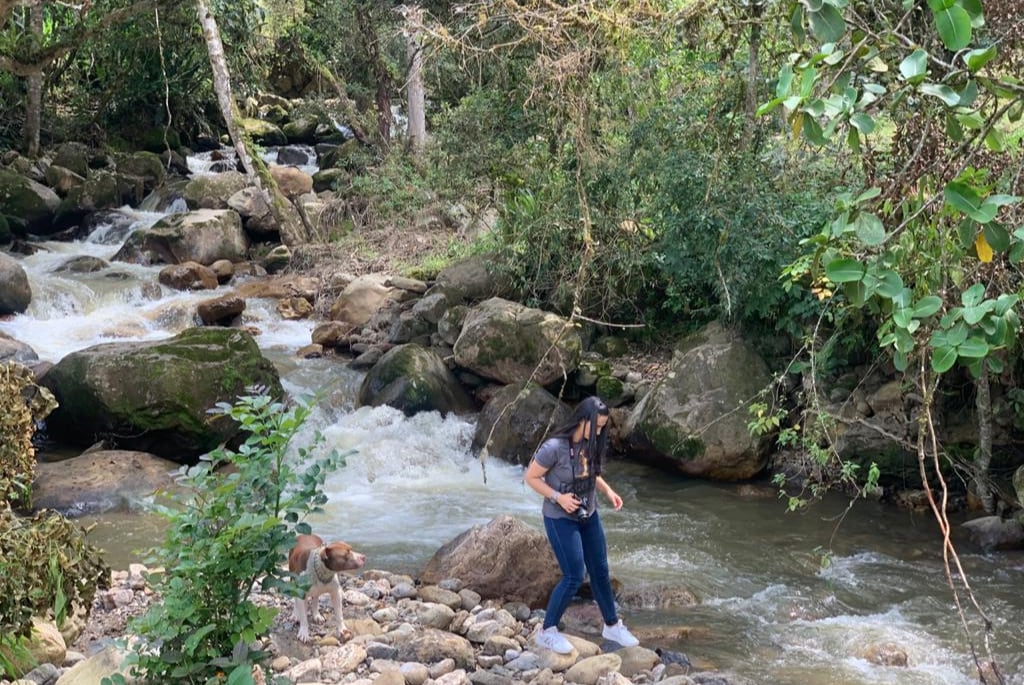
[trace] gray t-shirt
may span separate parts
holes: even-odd
[[[570,456],[570,443],[568,438],[550,438],[539,447],[533,458],[539,465],[548,469],[544,477],[546,483],[559,492],[570,492],[574,474]],[[588,498],[587,514],[593,514],[596,509],[597,502],[595,481],[590,470],[591,466],[589,458],[585,453],[578,456],[575,466],[575,476],[577,480],[589,478],[591,488]],[[560,507],[545,498],[542,508],[543,515],[552,518],[575,518]]]

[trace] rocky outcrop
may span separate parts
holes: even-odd
[[[208,266],[219,260],[242,261],[245,257],[248,247],[248,241],[242,229],[240,217],[232,210],[204,210],[168,215],[149,228],[133,232],[112,259],[139,264],[178,264],[191,261]]]
[[[13,258],[0,252],[0,316],[5,316],[11,314],[19,314],[26,311],[31,301],[32,294],[27,275],[21,265]]]
[[[29,233],[45,235],[53,231],[53,219],[61,201],[58,195],[51,189],[37,182],[10,170],[0,169],[0,214],[6,217],[13,231],[17,234],[23,235]]]
[[[712,324],[684,341],[675,350],[669,373],[635,406],[624,429],[630,446],[650,456],[666,460],[687,475],[724,480],[746,479],[757,475],[766,465],[766,440],[751,435],[747,427],[749,417],[745,407],[771,382],[771,376],[763,359],[753,347],[717,324]]]
[[[125,512],[140,509],[156,490],[171,491],[176,487],[171,473],[179,466],[174,462],[143,452],[112,450],[97,450],[63,461],[38,463],[33,488],[33,504],[38,509],[51,509],[70,517],[114,511]]]
[[[25,364],[38,361],[38,356],[34,349],[29,345],[13,338],[0,330],[0,364],[10,361]]]
[[[410,415],[423,411],[438,411],[443,414],[468,412],[474,408],[472,400],[461,387],[457,380],[438,355],[429,349],[413,344],[407,344],[390,349],[365,376],[359,392],[359,403],[365,406],[389,405]]]
[[[188,462],[237,435],[238,426],[224,416],[207,413],[219,402],[233,402],[252,385],[266,386],[274,397],[284,394],[276,370],[261,354],[253,338],[243,330],[205,327],[189,329],[171,339],[155,342],[103,344],[70,354],[53,367],[41,381],[55,394],[60,406],[47,420],[47,428],[55,438],[77,445],[87,445],[106,438],[120,448],[150,452],[180,462]]]
[[[512,293],[513,289],[509,280],[496,270],[493,260],[484,255],[475,255],[448,266],[439,273],[436,280],[437,286],[455,300],[463,300],[471,302],[477,302],[494,297],[509,297]]]
[[[498,298],[491,298],[474,307],[468,312],[453,350],[456,363],[480,375],[506,384],[533,381],[541,385],[547,385],[572,373],[578,365],[582,349],[582,341],[577,329],[565,319],[554,314]]]
[[[480,412],[473,440],[474,451],[486,448],[488,454],[510,462],[527,465],[546,434],[569,419],[570,411],[567,406],[541,387],[533,383],[507,385],[493,395]]]
[[[562,577],[556,559],[545,536],[514,517],[502,515],[481,526],[475,526],[442,546],[427,563],[419,575],[424,583],[436,583],[446,578],[457,578],[485,598],[503,598],[507,600],[520,601],[531,607],[541,607],[546,604],[551,590]]]

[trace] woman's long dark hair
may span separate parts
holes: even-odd
[[[609,408],[599,397],[591,396],[581,401],[575,408],[569,420],[555,431],[551,437],[567,438],[572,443],[574,433],[582,420],[587,422],[590,428],[589,437],[586,441],[585,448],[590,458],[593,472],[595,476],[601,474],[603,460],[608,448],[608,427],[598,433],[597,420],[599,416],[609,416]]]

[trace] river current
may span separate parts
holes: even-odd
[[[940,537],[930,514],[916,514],[871,502],[858,502],[833,533],[848,500],[832,496],[804,513],[790,513],[770,491],[703,482],[617,459],[607,467],[607,478],[625,499],[621,512],[602,509],[613,575],[628,589],[687,589],[698,597],[695,607],[629,608],[625,619],[637,632],[662,635],[660,646],[685,652],[697,666],[734,671],[764,685],[965,685],[976,682],[968,639],[956,612],[942,562]],[[313,322],[279,320],[270,301],[250,300],[243,320],[258,330],[257,343],[279,369],[285,389],[293,396],[317,394],[319,400],[300,441],[311,442],[317,429],[325,435],[324,449],[352,450],[344,467],[327,479],[328,506],[310,522],[321,536],[343,538],[368,556],[371,567],[415,574],[441,545],[473,525],[483,524],[499,514],[512,514],[541,529],[539,497],[522,484],[523,468],[491,459],[482,463],[470,449],[476,416],[405,415],[389,408],[357,408],[355,399],[362,376],[337,359],[297,359],[294,351],[309,343]],[[0,322],[0,330],[31,345],[44,361],[56,362],[70,352],[103,342],[162,339],[193,325],[196,303],[227,291],[183,293],[155,287],[158,268],[114,263],[107,269],[84,275],[56,271],[70,256],[112,257],[131,230],[151,224],[176,206],[152,213],[123,208],[81,242],[43,242],[44,252],[18,259],[29,275],[34,298],[28,312]],[[978,554],[964,548],[961,553],[969,581],[993,628],[989,641],[1008,684],[1024,685],[1024,553]],[[151,516],[141,513],[94,516],[91,540],[105,549],[110,565],[122,568],[155,541],[160,529]],[[907,654],[907,666],[880,666],[866,658],[871,647],[895,643]],[[974,642],[981,648],[978,614],[967,612]],[[823,564],[822,548],[830,547],[829,563]]]

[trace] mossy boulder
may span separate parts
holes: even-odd
[[[90,161],[95,154],[85,143],[75,142],[66,142],[58,146],[53,152],[52,164],[69,170],[83,178],[87,177],[90,166]]]
[[[185,464],[237,435],[240,427],[222,415],[208,413],[218,402],[232,403],[252,385],[266,386],[274,397],[284,395],[275,367],[263,357],[253,338],[243,330],[206,327],[189,329],[168,340],[152,342],[113,343],[96,346],[67,355],[47,373],[41,382],[52,391],[60,406],[46,421],[51,436],[74,445],[89,445],[106,438],[120,449],[144,451]]]
[[[92,171],[82,184],[70,189],[60,203],[53,222],[56,227],[65,228],[78,223],[88,215],[100,210],[118,208],[131,196],[134,184],[125,181],[112,172],[104,171]]]
[[[44,235],[53,231],[53,218],[61,201],[58,195],[48,187],[12,171],[0,169],[0,215],[6,216],[11,228],[18,234],[32,233]]]
[[[176,150],[181,147],[181,139],[179,133],[173,129],[166,129],[162,126],[155,126],[147,129],[138,134],[135,140],[135,144],[141,149],[149,152],[158,154],[165,151],[168,147],[172,150]]]
[[[319,124],[318,120],[313,117],[300,117],[287,122],[282,126],[282,130],[290,143],[312,143],[316,141],[316,131]]]
[[[145,151],[127,154],[121,154],[116,157],[116,169],[123,175],[141,179],[146,193],[150,192],[163,183],[166,176],[165,166],[159,155],[153,152]]]
[[[687,475],[723,480],[739,480],[756,476],[765,467],[767,440],[763,437],[753,437],[747,428],[748,416],[746,405],[771,383],[772,378],[765,362],[753,347],[715,322],[681,342],[675,350],[668,372],[635,407],[623,429],[630,448],[647,456],[665,460]]]
[[[474,450],[486,449],[488,454],[512,463],[527,465],[541,442],[551,429],[559,426],[569,419],[571,413],[568,407],[543,388],[534,383],[508,385],[496,392],[480,412],[472,445]]]
[[[506,384],[533,381],[541,385],[547,385],[575,372],[581,358],[582,340],[578,330],[567,320],[554,314],[499,298],[492,298],[481,303],[469,311],[454,347],[455,360],[457,364],[480,375]]]
[[[14,236],[6,217],[2,214],[0,214],[0,246],[12,242]]]
[[[287,144],[287,138],[280,128],[269,121],[251,118],[239,118],[236,122],[243,132],[257,144],[265,146],[278,146]]]
[[[183,191],[184,199],[190,209],[204,208],[209,209],[225,209],[229,207],[229,199],[236,193],[248,186],[248,182],[244,174],[237,171],[228,171],[221,173],[194,177],[188,182]]]
[[[408,415],[424,411],[438,411],[443,414],[467,412],[473,410],[473,403],[440,357],[433,351],[415,344],[408,344],[395,347],[388,351],[366,375],[359,391],[359,403],[364,406],[376,406],[387,405],[401,410]]]
[[[206,267],[221,259],[237,263],[244,260],[248,249],[248,241],[238,214],[232,210],[203,210],[168,215],[149,228],[136,231],[130,235],[122,247],[114,256],[114,260],[145,264],[177,264],[193,261]]]

